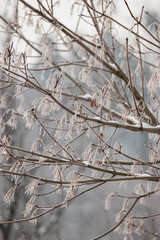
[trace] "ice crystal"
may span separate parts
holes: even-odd
[[[35,120],[34,116],[31,111],[32,110],[28,110],[24,112],[23,117],[25,120],[26,118],[26,127],[30,129],[34,127],[34,124]]]
[[[26,204],[25,210],[21,213],[24,214],[24,217],[27,217],[30,213],[32,210],[34,206],[34,201],[35,203],[36,196],[35,195],[31,197],[31,198]]]
[[[13,111],[12,110],[12,114],[10,118],[10,119],[5,123],[13,129],[17,129],[18,122],[17,118],[17,114]]]
[[[11,166],[12,167],[8,170],[12,173],[13,171],[14,173],[19,172],[19,171],[21,164],[19,161],[17,161]],[[17,183],[19,176],[18,175],[12,174],[11,173],[12,178],[13,181],[14,179],[15,183]]]
[[[79,79],[83,82],[87,84],[85,85],[91,86],[92,84],[93,79],[92,74],[93,73],[89,70],[87,69],[89,68],[82,68],[82,69],[79,73]]]
[[[147,85],[147,87],[149,91],[151,94],[152,96],[153,94],[157,88],[160,88],[160,62],[155,73],[153,74],[152,75]]]
[[[134,220],[132,216],[130,217],[125,219],[125,225],[124,230],[124,234],[131,234],[133,230],[134,222]]]
[[[113,193],[109,194],[105,202],[105,209],[108,210],[109,210],[111,204],[111,200],[115,195],[114,191]]]
[[[24,192],[29,195],[30,195],[34,193],[35,195],[38,184],[38,179],[37,181],[36,179],[32,181],[32,183],[25,187],[26,191]]]
[[[1,98],[0,104],[0,108],[4,108],[5,109],[7,105],[7,101],[9,96],[8,95],[7,93],[6,93],[2,95]]]
[[[139,236],[143,234],[144,232],[144,220],[141,220],[140,224],[138,226],[135,231]]]
[[[14,185],[13,187],[9,189],[9,191],[5,194],[4,199],[5,202],[9,204],[12,204],[10,203],[14,201],[14,198],[15,192],[17,185]]]

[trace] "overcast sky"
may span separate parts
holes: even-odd
[[[73,4],[74,0],[59,0],[60,4],[54,9],[54,15],[57,19],[70,28],[74,30],[76,26],[76,23],[78,18],[78,14],[77,7],[75,6],[72,17],[70,13],[71,5]],[[143,5],[145,11],[149,11],[151,15],[154,14],[159,17],[159,5],[160,1],[158,0],[127,0],[128,4],[130,7],[135,17],[136,17],[140,16],[141,10]],[[123,0],[115,0],[116,4],[117,10],[114,17],[120,22],[125,25],[129,28],[133,26],[133,22],[134,22],[127,9]],[[12,4],[8,5],[7,5],[7,0],[5,5],[3,0],[0,0],[0,14],[4,14],[5,11],[5,16],[8,15],[8,19],[9,17],[12,22],[14,18],[10,16],[14,16],[13,11],[13,6],[16,2],[17,1],[13,0],[8,1]],[[33,28],[30,26],[28,27],[24,25],[25,26],[23,30],[24,35],[31,40],[35,40],[36,35],[35,32],[35,25]],[[82,20],[80,25],[79,30],[80,33],[85,32],[83,33],[93,34],[95,29],[91,27]],[[118,40],[124,42],[127,34],[130,39],[128,40],[131,40],[132,36],[127,32],[125,32],[123,28],[118,27],[118,28],[120,32],[115,36],[119,38],[118,39]],[[37,0],[27,0],[28,4],[29,3],[33,6],[37,6],[36,4]],[[20,4],[20,14],[23,18],[24,14],[24,8],[22,4]],[[21,52],[24,46],[23,45],[19,48]]]

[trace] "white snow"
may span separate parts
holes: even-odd
[[[85,165],[86,166],[92,165],[87,161],[83,161],[83,162]]]
[[[141,173],[139,174],[134,174],[135,176],[142,177],[150,177],[152,175],[145,173]]]
[[[79,96],[82,98],[85,99],[92,99],[92,96],[91,95],[87,93],[87,94]]]

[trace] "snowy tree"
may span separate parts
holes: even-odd
[[[142,239],[160,239],[160,210],[159,206],[160,184],[160,118],[159,114],[160,102],[160,64],[159,60],[160,34],[159,20],[156,14],[156,0],[152,10],[148,12],[149,0],[143,6],[140,0],[135,11],[135,2],[125,0],[121,1],[109,0],[63,0],[59,1],[47,0],[16,0],[6,2],[6,9],[1,10],[0,21],[1,36],[0,85],[0,149],[1,203],[2,201],[0,229],[3,237],[7,240],[7,233],[13,232],[12,239],[27,239],[32,232],[32,239],[66,239]]]

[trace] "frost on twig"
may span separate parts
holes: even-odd
[[[15,195],[15,191],[17,187],[17,185],[13,185],[15,186],[11,187],[5,195],[4,197],[4,201],[10,205],[13,201],[14,203],[15,197],[14,199]]]

